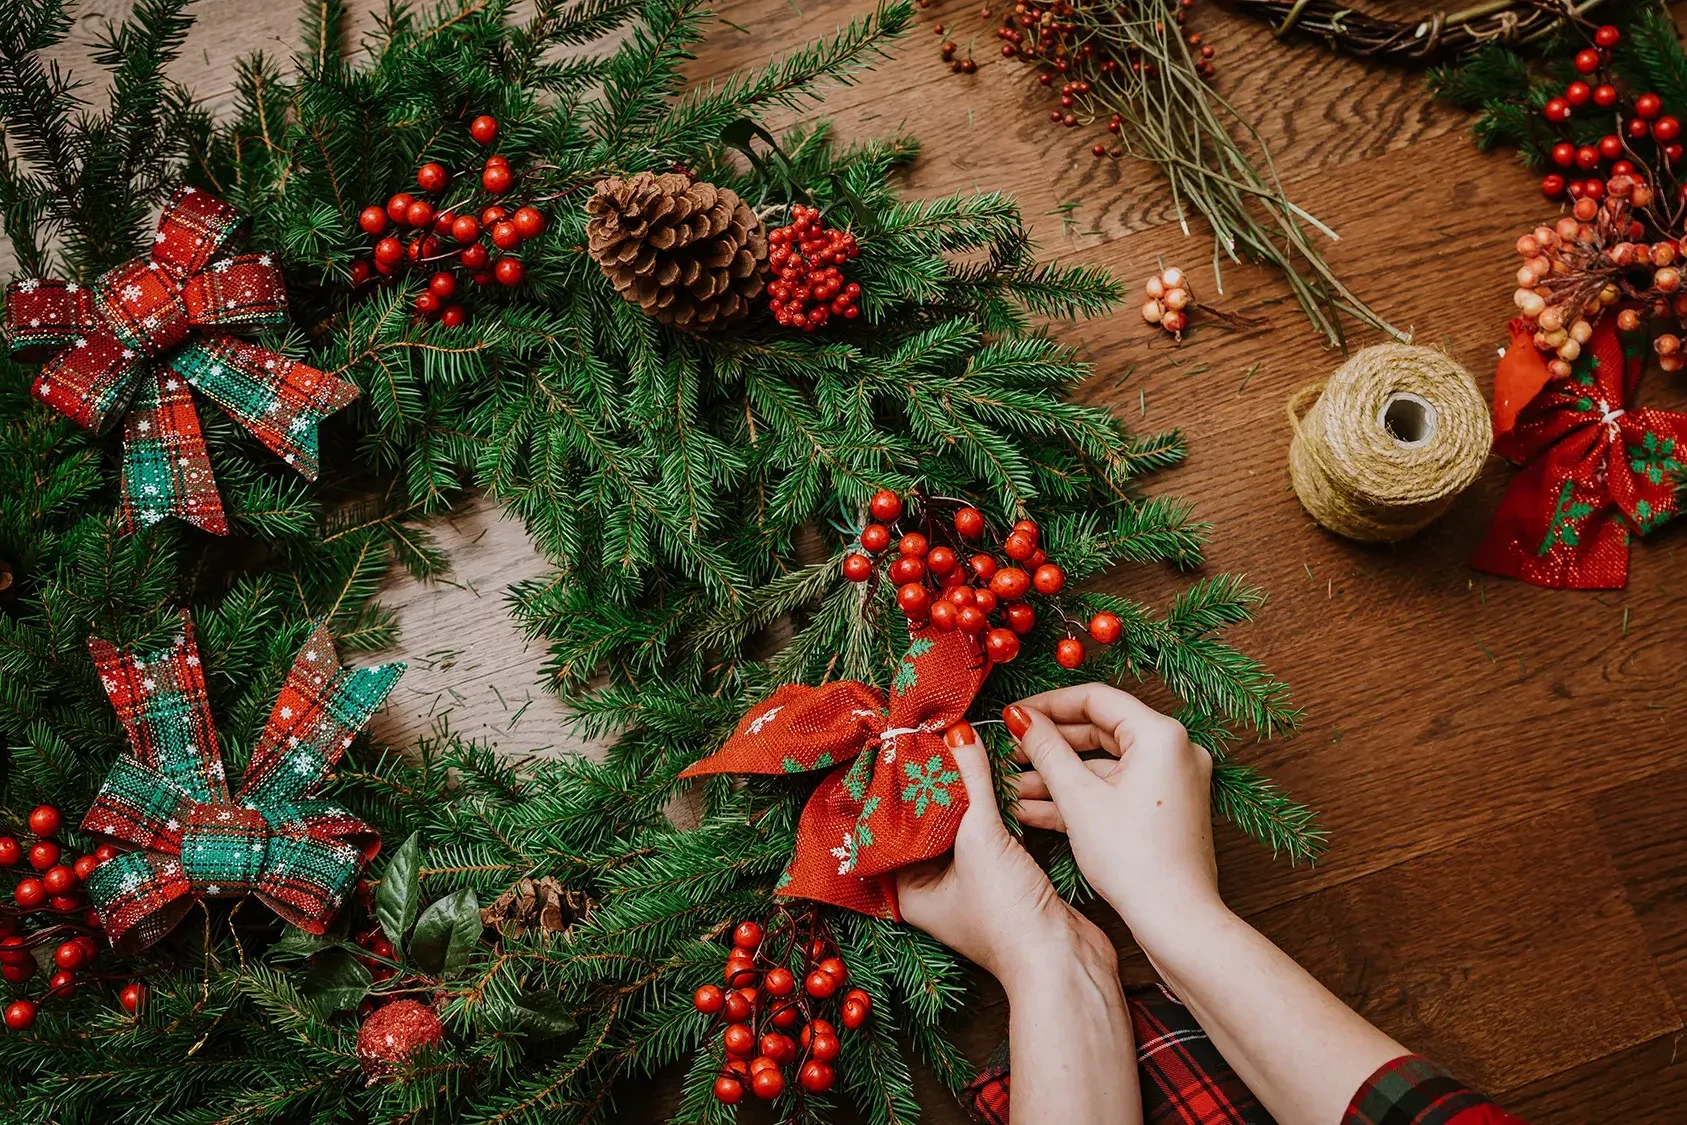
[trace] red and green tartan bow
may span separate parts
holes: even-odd
[[[246,223],[238,211],[207,194],[185,186],[173,195],[159,221],[151,254],[116,266],[89,285],[38,279],[17,281],[8,286],[4,329],[11,350],[27,358],[52,351],[33,386],[35,396],[78,423],[100,434],[125,417],[120,521],[126,534],[172,514],[217,535],[228,531],[189,387],[197,388],[309,480],[317,471],[317,423],[354,400],[357,388],[333,376],[226,333],[284,322],[287,302],[281,272],[267,253],[220,257]]]
[[[786,774],[836,767],[814,791],[800,818],[793,860],[779,882],[778,893],[825,902],[880,917],[898,917],[892,871],[950,849],[968,802],[953,755],[943,740],[944,730],[964,717],[989,671],[989,661],[974,638],[958,630],[945,633],[918,628],[892,682],[889,702],[876,687],[850,680],[816,687],[786,684],[747,714],[720,750],[685,770],[681,777],[723,773]]]
[[[1631,530],[1645,536],[1677,512],[1677,483],[1683,467],[1682,443],[1687,440],[1687,414],[1624,406],[1638,384],[1646,349],[1644,333],[1619,335],[1611,315],[1604,316],[1566,378],[1540,379],[1541,390],[1517,413],[1514,427],[1496,436],[1495,451],[1525,466],[1511,485],[1472,561],[1475,568],[1544,586],[1581,589],[1616,589],[1626,585]],[[1508,362],[1546,365],[1528,336],[1514,333]]]
[[[140,655],[93,637],[88,642],[98,673],[127,733],[132,752],[118,759],[84,821],[83,830],[137,847],[96,867],[86,885],[108,937],[120,953],[135,953],[164,937],[200,897],[255,895],[285,920],[319,935],[381,844],[376,831],[337,805],[311,795],[406,669],[403,662],[349,670],[340,665],[327,627],[319,625],[298,654],[245,771],[243,787],[230,799],[191,621],[184,611],[182,632],[163,650]]]

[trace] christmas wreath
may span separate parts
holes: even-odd
[[[166,76],[190,23],[177,0],[140,4],[101,54],[120,76],[98,109],[44,58],[70,27],[58,0],[22,0],[0,31],[0,212],[23,276],[91,286],[150,249],[158,211],[183,182],[242,216],[282,270],[290,316],[248,345],[356,388],[299,417],[320,425],[320,479],[311,483],[273,454],[251,402],[208,397],[198,428],[227,536],[167,518],[124,534],[121,438],[80,428],[32,395],[40,367],[6,360],[0,387],[0,556],[12,581],[0,610],[0,964],[9,994],[0,1046],[0,1118],[12,1120],[602,1122],[625,1081],[684,1066],[676,1121],[711,1121],[747,1092],[811,1119],[846,1101],[875,1123],[914,1119],[913,1059],[956,1089],[972,1072],[945,1029],[966,1002],[966,968],[949,952],[883,914],[778,897],[792,854],[833,863],[799,828],[815,784],[764,758],[716,762],[705,782],[681,776],[762,720],[778,692],[859,690],[873,723],[849,733],[869,799],[906,804],[886,848],[939,849],[953,793],[909,695],[948,650],[980,677],[975,711],[1078,678],[1162,681],[1215,759],[1215,803],[1240,828],[1298,859],[1321,843],[1310,815],[1233,755],[1240,737],[1283,732],[1297,721],[1282,684],[1218,634],[1247,619],[1260,596],[1231,575],[1198,578],[1163,610],[1076,584],[1120,563],[1197,564],[1206,530],[1182,500],[1142,494],[1140,478],[1184,455],[1177,433],[1140,435],[1068,396],[1090,372],[1043,324],[1107,312],[1123,294],[1104,271],[1037,263],[1013,201],[988,193],[904,201],[891,180],[918,150],[905,136],[840,147],[823,123],[772,138],[757,121],[872,63],[912,18],[900,1],[758,69],[690,89],[680,75],[712,16],[703,0],[542,0],[525,22],[495,3],[394,10],[354,54],[331,0],[313,4],[290,66],[250,57],[230,116],[210,119]],[[450,734],[407,748],[353,738],[372,695],[313,681],[311,653],[347,661],[396,639],[375,587],[394,563],[425,577],[443,572],[424,525],[475,488],[517,513],[557,572],[517,590],[512,609],[551,649],[550,679],[590,734],[615,734],[607,759],[514,763]],[[112,906],[143,894],[148,871],[170,897],[167,931],[112,949]],[[1070,855],[1054,846],[1050,865],[1064,894],[1085,893]],[[699,800],[697,826],[681,830],[664,814],[686,789]],[[906,737],[908,761],[858,752]],[[293,856],[325,875],[301,892]],[[837,769],[805,744],[800,769]],[[215,728],[216,749],[179,740]]]

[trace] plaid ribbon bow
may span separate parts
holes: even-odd
[[[1567,378],[1546,378],[1545,361],[1528,336],[1515,333],[1505,359],[1513,365],[1504,378],[1541,388],[1516,414],[1514,426],[1496,436],[1495,451],[1525,466],[1510,487],[1472,561],[1475,568],[1544,586],[1581,589],[1615,589],[1626,585],[1631,530],[1645,536],[1677,512],[1677,479],[1682,471],[1682,443],[1687,440],[1687,414],[1625,406],[1638,384],[1645,353],[1644,334],[1619,335],[1609,314],[1602,318]],[[1541,372],[1518,373],[1517,364],[1539,365]]]
[[[406,669],[402,662],[349,670],[340,666],[329,631],[320,624],[297,655],[246,769],[242,787],[231,800],[215,733],[191,619],[183,612],[183,631],[163,650],[139,656],[94,637],[88,643],[103,685],[127,733],[131,751],[114,764],[83,824],[83,830],[136,846],[95,868],[86,885],[108,936],[120,953],[132,954],[163,938],[200,897],[255,895],[285,920],[319,935],[381,844],[375,830],[334,803],[310,796]]]
[[[102,434],[125,415],[120,523],[127,534],[171,514],[218,535],[228,531],[189,386],[197,388],[309,480],[317,473],[317,423],[356,398],[355,386],[275,352],[226,334],[284,322],[287,304],[281,272],[268,253],[220,257],[246,224],[238,211],[205,193],[182,186],[163,209],[150,255],[118,265],[89,285],[42,279],[17,280],[7,287],[4,331],[11,350],[26,359],[50,353],[32,388],[38,398],[86,428]]]
[[[892,871],[941,854],[951,847],[968,802],[953,756],[941,737],[949,726],[963,718],[989,671],[989,662],[976,640],[961,631],[935,632],[919,628],[893,679],[889,700],[876,687],[850,680],[819,686],[785,685],[746,714],[720,750],[683,771],[685,777],[722,773],[787,774],[836,767],[818,786],[800,816],[794,858],[779,882],[779,894],[812,899],[877,916],[898,917]]]

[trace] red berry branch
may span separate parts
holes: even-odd
[[[90,855],[70,856],[53,840],[64,824],[58,808],[41,804],[28,815],[26,832],[0,834],[0,869],[16,874],[11,895],[12,905],[0,904],[0,978],[16,986],[28,983],[40,968],[35,949],[53,946],[45,998],[67,997],[83,984],[110,976],[89,973],[100,954],[103,925],[98,915],[88,904],[80,886],[97,867],[117,854],[110,844],[102,844]],[[35,1022],[38,1001],[21,997],[5,1006],[3,1023],[12,1030],[25,1030]],[[132,1014],[144,1004],[145,987],[132,980],[119,993],[120,1004]],[[33,930],[23,931],[25,921],[41,921],[43,915],[51,916]]]
[[[1550,160],[1580,179],[1553,172],[1540,185],[1547,198],[1571,198],[1571,213],[1520,237],[1515,247],[1521,259],[1513,301],[1534,331],[1533,346],[1552,357],[1547,366],[1555,376],[1567,376],[1593,332],[1593,324],[1606,309],[1615,307],[1619,329],[1640,330],[1647,316],[1668,319],[1670,329],[1655,333],[1652,342],[1664,371],[1676,371],[1687,362],[1681,350],[1687,307],[1681,262],[1687,255],[1687,191],[1676,171],[1682,159],[1681,123],[1655,93],[1641,92],[1631,97],[1616,85],[1609,53],[1622,39],[1618,28],[1608,25],[1595,29],[1591,44],[1575,53],[1572,64],[1580,76],[1542,107],[1544,119],[1562,128],[1577,112],[1604,112],[1611,117],[1613,130],[1593,145],[1574,145],[1567,137],[1550,148]]]
[[[928,622],[933,629],[944,632],[956,630],[978,637],[994,663],[1010,663],[1020,654],[1021,637],[1034,627],[1038,614],[1026,599],[1033,591],[1049,601],[1067,624],[1070,635],[1056,644],[1056,662],[1071,670],[1081,665],[1085,655],[1082,642],[1070,634],[1072,622],[1052,599],[1065,588],[1065,573],[1040,546],[1040,529],[1033,520],[1019,520],[1001,540],[1000,555],[974,548],[990,531],[983,512],[961,501],[918,494],[919,517],[908,522],[923,529],[898,533],[895,556],[884,571],[897,590],[897,603],[910,622]],[[903,498],[885,488],[872,497],[868,508],[875,521],[863,529],[858,540],[868,554],[852,553],[842,561],[843,576],[857,583],[878,577],[879,567],[872,557],[886,552],[905,512]],[[1090,621],[1089,632],[1098,643],[1110,644],[1118,638],[1123,623],[1112,613],[1099,613]],[[939,513],[952,509],[947,520]]]
[[[507,196],[518,184],[507,157],[494,153],[485,158],[479,177],[479,188],[460,198],[447,201],[455,177],[444,165],[432,161],[422,164],[416,173],[417,187],[429,199],[402,192],[392,195],[384,206],[370,205],[359,214],[359,227],[377,240],[370,259],[353,262],[351,279],[354,286],[366,285],[377,277],[395,277],[404,268],[433,269],[426,288],[414,299],[418,319],[436,320],[449,329],[466,323],[459,271],[477,286],[517,287],[525,280],[525,264],[513,251],[545,230],[544,214],[530,201],[510,206]],[[470,122],[469,133],[482,147],[492,145],[499,135],[496,119],[483,115]]]
[[[856,301],[862,291],[858,283],[846,281],[840,267],[860,254],[854,234],[848,231],[828,230],[818,209],[799,204],[792,206],[790,224],[769,232],[769,266],[774,278],[768,285],[770,311],[780,325],[811,332],[825,324],[832,315],[852,320],[860,316]]]
[[[845,1030],[859,1030],[871,1012],[872,1002],[865,990],[848,987],[849,973],[817,909],[796,913],[781,907],[766,927],[755,921],[741,921],[734,929],[724,969],[724,986],[706,983],[693,996],[695,1010],[711,1017],[710,1031],[719,1026],[725,1061],[712,1089],[715,1097],[726,1105],[741,1103],[747,1087],[759,1100],[776,1100],[787,1088],[786,1067],[790,1068],[803,1092],[824,1094],[835,1082],[834,1062],[843,1049],[836,1025],[823,1015],[834,1013]]]

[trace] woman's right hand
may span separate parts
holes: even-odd
[[[1114,907],[1146,948],[1148,935],[1174,931],[1179,920],[1222,904],[1218,894],[1210,808],[1211,755],[1191,742],[1181,724],[1115,687],[1094,683],[1039,694],[1004,709],[1004,720],[1018,741],[1020,758],[1034,768],[1017,776],[1020,822],[1068,834],[1076,862],[1093,887]],[[1100,749],[1110,756],[1085,760],[1077,752]]]

